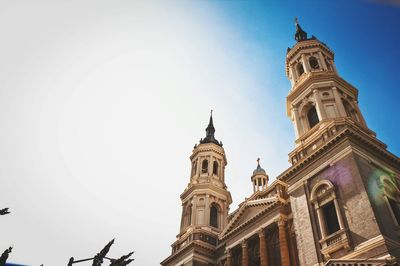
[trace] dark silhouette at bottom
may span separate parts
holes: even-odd
[[[71,266],[76,263],[93,260],[92,266],[101,266],[105,258],[111,262],[109,266],[125,266],[131,263],[135,259],[129,259],[129,257],[135,252],[130,252],[129,254],[121,256],[119,259],[115,259],[106,257],[108,252],[109,252],[110,248],[114,243],[114,239],[113,239],[98,253],[92,258],[83,259],[77,260],[75,261],[73,257],[70,258],[68,263],[67,266]],[[2,265],[0,264],[0,266],[4,266]]]
[[[4,266],[7,261],[8,257],[9,257],[9,253],[11,253],[12,249],[12,247],[9,247],[9,248],[5,250],[2,254],[0,258],[0,266]]]

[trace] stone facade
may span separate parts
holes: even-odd
[[[182,204],[181,230],[172,246],[172,254],[160,264],[167,266],[180,265],[273,266],[324,265],[398,265],[400,256],[400,159],[388,151],[385,144],[378,140],[374,132],[369,129],[358,106],[358,90],[339,76],[334,63],[334,54],[325,44],[314,37],[309,38],[297,23],[296,44],[288,50],[286,60],[286,73],[292,86],[287,97],[287,114],[293,123],[296,134],[295,148],[289,155],[290,167],[268,184],[269,177],[259,164],[252,174],[253,194],[239,205],[238,209],[228,214],[232,200],[226,185],[224,172],[227,162],[222,144],[214,138],[215,131],[211,115],[206,137],[194,149],[191,157],[192,170],[189,184],[181,196]]]

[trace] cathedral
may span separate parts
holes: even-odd
[[[182,209],[180,228],[176,241],[172,243],[172,253],[160,264],[164,266],[206,266],[211,265],[240,266],[311,266],[315,265],[344,266],[400,265],[400,159],[388,151],[386,145],[377,138],[375,133],[369,129],[358,106],[358,90],[338,75],[334,61],[334,53],[327,45],[313,36],[309,37],[296,21],[295,45],[286,52],[286,74],[291,84],[286,100],[286,111],[295,128],[295,148],[289,155],[290,167],[283,172],[270,184],[268,175],[259,162],[251,176],[253,193],[234,210],[229,212],[232,200],[225,177],[226,157],[222,143],[215,138],[215,131],[212,115],[206,130],[206,136],[194,148],[190,157],[192,167],[189,182],[181,195]]]

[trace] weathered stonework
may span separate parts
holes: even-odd
[[[293,214],[293,218],[298,251],[299,257],[300,265],[313,265],[319,262],[316,254],[314,237],[310,220],[310,214],[308,210],[308,201],[305,193],[304,188],[301,187],[291,194],[290,199]]]
[[[257,266],[313,266],[398,265],[400,256],[400,159],[388,151],[386,145],[377,139],[375,133],[369,129],[358,106],[358,90],[338,75],[334,62],[334,54],[325,44],[314,37],[309,38],[297,23],[296,44],[288,51],[286,59],[286,73],[292,85],[286,100],[287,114],[293,123],[296,136],[294,149],[289,155],[289,161],[292,165],[268,185],[269,177],[259,163],[251,176],[253,194],[244,200],[235,211],[228,214],[231,197],[225,182],[226,157],[222,144],[215,139],[212,117],[206,130],[207,134],[194,149],[191,157],[192,169],[188,186],[181,195],[182,207],[181,230],[172,246],[172,254],[160,264],[168,266],[195,265]]]

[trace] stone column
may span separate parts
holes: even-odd
[[[192,200],[192,206],[191,221],[191,225],[196,225],[197,223],[196,219],[197,205],[197,199],[196,195],[195,195]]]
[[[212,172],[213,160],[212,156],[209,156],[208,159],[209,164],[208,165],[208,176],[212,176]]]
[[[293,87],[295,83],[295,78],[293,74],[293,70],[291,66],[289,68],[289,75],[290,79],[289,79],[291,83],[292,88]]]
[[[184,204],[182,204],[182,208],[181,223],[180,230],[182,231],[185,225],[185,217],[186,219],[185,214],[185,209],[186,209]]]
[[[336,87],[333,87],[332,89],[334,98],[340,115],[341,117],[345,117],[347,116],[342,100]]]
[[[226,201],[223,201],[223,207],[224,205],[223,214],[223,219],[222,223],[223,227],[221,229],[226,227],[227,223],[227,218],[229,211],[229,207]]]
[[[223,211],[222,218],[223,216],[221,223],[222,227],[221,230],[226,227],[227,223],[227,217],[229,210],[228,205],[225,200],[223,203],[224,209],[223,207]]]
[[[227,252],[227,257],[226,266],[232,266],[232,262],[231,251],[230,249],[227,249],[226,254]]]
[[[292,75],[293,80],[295,81],[299,78],[298,77],[296,70],[294,69],[294,65],[292,64],[289,69]]]
[[[242,242],[242,266],[249,266],[248,251],[247,241],[245,238]]]
[[[293,122],[294,120],[295,133],[296,139],[304,132],[302,126],[300,119],[300,118],[297,106],[292,108]]]
[[[309,73],[310,72],[310,68],[309,63],[304,53],[303,55],[302,53],[301,57],[303,64],[303,68],[304,66],[305,73]]]
[[[323,105],[320,97],[319,92],[318,90],[313,90],[314,100],[315,98],[316,109],[319,116],[320,121],[326,118],[327,118],[324,106]]]
[[[326,234],[325,222],[323,220],[323,216],[322,218],[323,214],[321,208],[318,206],[316,206],[317,214],[318,218],[318,222],[320,227],[322,239],[325,238]]]
[[[200,176],[202,167],[202,158],[200,157],[196,159],[197,161],[197,169],[196,176]]]
[[[209,225],[210,217],[210,196],[208,193],[205,198],[205,207],[204,214],[205,218],[204,216],[205,221],[204,224]]]
[[[325,59],[321,51],[319,51],[318,54],[319,54],[319,58],[321,63],[321,66],[323,70],[329,70],[327,67],[326,62],[325,64]]]
[[[259,245],[260,251],[259,249],[260,255],[260,266],[268,266],[268,257],[266,245],[265,233],[263,229],[262,228],[259,232]]]
[[[290,261],[288,245],[285,226],[287,224],[286,223],[285,219],[282,217],[280,217],[278,221],[279,237],[279,241],[281,257],[281,262],[282,266],[290,266]]]

